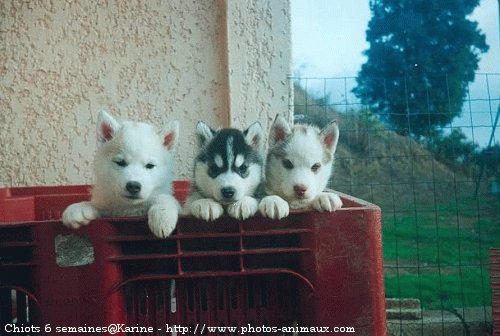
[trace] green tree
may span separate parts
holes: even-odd
[[[357,96],[385,121],[394,126],[399,133],[419,136],[431,134],[433,130],[448,124],[461,113],[462,104],[467,92],[468,83],[474,80],[474,74],[478,67],[479,55],[488,50],[484,35],[479,30],[476,22],[469,20],[468,16],[478,4],[480,0],[441,0],[437,1],[419,0],[370,0],[372,17],[369,23],[366,38],[371,47],[363,53],[367,56],[367,62],[363,65],[357,77],[357,86],[353,91]]]
[[[485,171],[486,176],[495,178],[498,181],[500,181],[500,144],[497,143],[493,146],[483,149],[478,153],[476,158],[478,165],[482,166]]]
[[[449,134],[445,135],[440,133],[434,134],[430,144],[428,145],[435,155],[437,159],[454,169],[459,169],[467,171],[475,161],[477,145],[467,139],[466,135],[458,128],[454,128]]]

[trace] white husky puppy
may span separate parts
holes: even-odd
[[[337,194],[325,190],[332,171],[332,166],[339,136],[337,122],[333,121],[321,130],[314,126],[297,124],[291,127],[283,117],[278,114],[271,128],[269,136],[269,146],[266,165],[265,184],[265,193],[270,196],[263,197],[259,205],[259,210],[263,216],[276,219],[286,217],[289,213],[289,209],[313,208],[319,211],[334,211],[342,206],[341,200]]]
[[[106,112],[101,111],[98,116],[97,133],[98,139],[101,144],[96,153],[94,164],[95,185],[92,190],[92,197],[90,202],[82,202],[70,205],[64,212],[62,218],[64,224],[72,229],[88,224],[91,220],[101,217],[142,216],[148,214],[148,224],[155,237],[166,237],[174,230],[178,219],[179,204],[172,195],[172,179],[174,159],[174,150],[178,140],[179,129],[178,122],[174,121],[158,133],[152,125],[144,123],[129,121],[119,122]]]
[[[203,122],[199,122],[197,126],[197,132],[200,142],[200,150],[195,160],[194,179],[191,193],[184,207],[184,213],[210,222],[220,217],[226,209],[229,216],[239,219],[245,219],[255,214],[258,210],[258,201],[252,196],[262,179],[263,171],[263,144],[264,133],[260,123],[256,122],[243,132],[232,128],[225,128],[217,131],[213,130]]]

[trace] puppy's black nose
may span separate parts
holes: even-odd
[[[230,199],[234,196],[235,192],[235,189],[232,187],[223,187],[221,190],[221,192],[222,196],[226,199]]]
[[[140,183],[135,181],[131,181],[126,184],[126,190],[132,195],[137,195],[141,190],[141,185]]]

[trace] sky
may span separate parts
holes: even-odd
[[[322,77],[355,76],[366,59],[361,53],[369,47],[365,39],[365,34],[370,17],[369,0],[292,0],[292,53],[294,76],[298,69],[302,77]],[[478,21],[479,27],[486,35],[486,40],[490,47],[490,51],[482,56],[479,72],[500,72],[500,40],[498,22],[498,5],[497,0],[483,0],[471,16],[472,20]]]
[[[317,95],[328,94],[332,102],[340,108],[348,101],[349,107],[354,106],[355,97],[350,91],[355,85],[355,78],[366,58],[362,52],[370,47],[364,38],[370,16],[369,0],[291,0],[292,16],[292,76],[302,78],[319,78],[306,80],[307,89]],[[480,29],[486,36],[486,42],[490,47],[487,53],[481,55],[478,73],[494,73],[498,75],[478,75],[470,87],[470,103],[464,104],[464,111],[461,118],[457,118],[452,126],[461,128],[470,138],[481,146],[485,146],[489,140],[500,94],[500,58],[499,13],[497,0],[482,0],[471,16],[471,20],[477,21]],[[500,124],[495,133],[494,141],[500,141]],[[322,78],[333,78],[326,81]],[[301,80],[302,86],[306,82]],[[492,98],[497,100],[491,103]]]

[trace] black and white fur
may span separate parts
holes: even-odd
[[[225,210],[229,216],[242,220],[253,216],[258,210],[258,202],[253,196],[262,179],[263,171],[263,152],[264,134],[261,124],[256,122],[243,132],[232,128],[225,128],[215,131],[203,122],[199,122],[196,129],[200,142],[200,150],[195,160],[194,169],[194,179],[191,193],[185,204],[183,213],[208,221],[212,221],[223,215]]]
[[[313,208],[319,211],[334,211],[342,206],[342,201],[337,194],[325,190],[332,171],[332,167],[339,136],[339,129],[336,121],[331,122],[321,130],[314,126],[298,124],[292,126],[279,114],[271,127],[269,138],[269,146],[266,163],[265,186],[265,192],[268,196],[264,197],[259,204],[259,210],[263,216],[275,219],[286,217],[289,213],[289,209]]]

